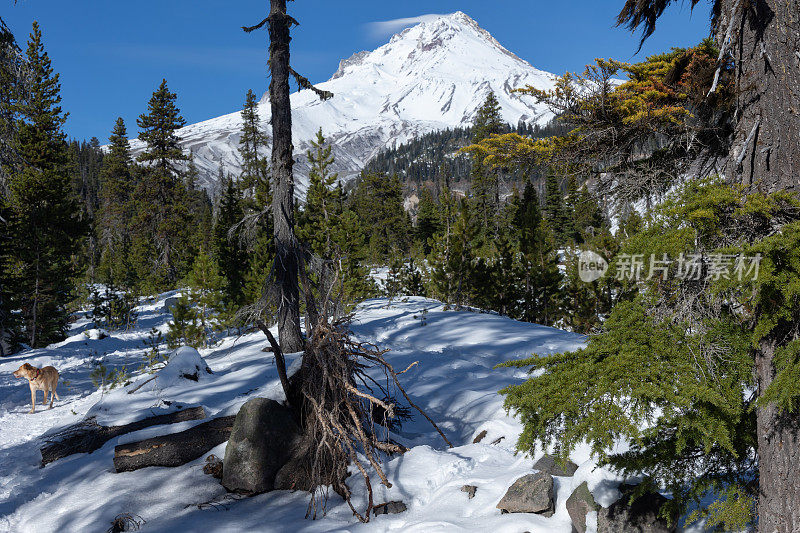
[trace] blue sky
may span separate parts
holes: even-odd
[[[63,106],[71,114],[65,128],[71,137],[82,139],[97,136],[104,143],[116,117],[122,116],[135,136],[135,121],[163,76],[178,95],[178,104],[189,124],[240,109],[248,88],[260,95],[267,89],[266,62],[267,32],[245,34],[239,27],[257,23],[264,17],[268,0],[165,0],[109,1],[19,0],[0,0],[0,13],[24,47],[33,20],[38,20],[55,69],[61,73]],[[578,70],[598,56],[632,61],[669,48],[694,44],[708,34],[708,5],[701,2],[693,12],[680,2],[671,8],[637,57],[638,38],[613,24],[623,0],[480,0],[435,1],[407,0],[395,2],[357,0],[332,2],[301,0],[289,3],[289,10],[301,25],[293,31],[292,66],[315,82],[325,81],[336,70],[339,60],[363,49],[373,49],[388,40],[387,28],[399,28],[401,24],[377,25],[373,23],[430,14],[463,11],[492,33],[504,46],[538,68],[559,74],[567,70]]]

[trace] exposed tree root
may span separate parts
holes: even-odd
[[[330,487],[344,499],[361,522],[368,522],[374,505],[372,486],[368,467],[372,468],[385,486],[392,487],[380,464],[380,454],[404,453],[407,449],[388,438],[389,429],[397,419],[408,418],[409,410],[394,399],[398,391],[408,404],[427,419],[451,448],[451,443],[431,418],[411,400],[397,378],[416,363],[399,373],[382,357],[387,351],[370,344],[354,342],[350,337],[346,317],[329,324],[321,317],[307,346],[300,371],[289,379],[289,386],[284,389],[302,427],[304,444],[292,460],[299,464],[309,465],[305,485],[295,487],[312,491],[307,516],[315,519],[319,510],[324,513],[328,494],[326,488]],[[358,469],[367,490],[367,507],[362,514],[351,502],[351,492],[345,481],[350,463]],[[272,336],[268,335],[279,365],[283,360],[280,348]],[[373,378],[376,370],[384,375],[380,380]]]

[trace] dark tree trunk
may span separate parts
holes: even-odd
[[[734,139],[726,170],[728,179],[762,191],[792,190],[800,193],[800,53],[800,0],[719,0],[720,26],[718,30],[720,44],[724,40],[728,24],[732,21],[731,35],[737,87],[736,116],[738,120]],[[757,425],[759,470],[758,528],[765,533],[800,531],[800,416],[783,412],[771,404],[757,409]],[[778,343],[773,338],[763,341],[755,360],[759,390],[763,392],[775,378],[774,356]]]
[[[726,174],[735,180],[765,191],[787,190],[800,191],[800,53],[800,0],[752,0],[738,2],[740,6],[738,13],[733,15],[735,43],[732,51],[735,60],[738,91],[737,108],[739,119]],[[737,0],[721,0],[722,14],[731,13]],[[722,39],[725,29],[721,28]]]
[[[275,278],[278,309],[278,321],[279,341],[282,349],[286,354],[303,350],[304,344],[300,328],[300,306],[298,280],[298,273],[300,266],[300,250],[294,231],[294,195],[292,125],[289,82],[290,70],[289,61],[290,25],[291,19],[286,12],[286,0],[271,0],[269,23],[270,46],[269,51],[269,64],[271,75],[269,90],[272,116],[273,143],[272,156],[272,173],[274,185],[272,207],[274,224],[275,262]]]
[[[800,531],[800,436],[797,431],[800,426],[800,415],[783,412],[773,405],[764,405],[757,410],[757,430],[759,465],[759,490],[758,509],[759,531],[766,533],[792,533]],[[756,367],[759,391],[763,391],[772,381],[775,375],[773,359],[777,344],[771,341],[763,341],[756,360]]]

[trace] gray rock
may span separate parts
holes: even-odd
[[[299,430],[288,408],[271,399],[253,398],[245,403],[238,412],[225,452],[222,483],[227,490],[240,493],[255,494],[274,489],[276,474],[287,461],[295,443],[298,439]]]
[[[586,515],[590,512],[599,510],[600,506],[596,503],[586,481],[575,489],[566,502],[566,508],[571,519],[574,530],[580,533],[585,533],[586,529]]]
[[[536,462],[533,467],[535,469],[549,474],[555,476],[568,477],[574,475],[574,474],[578,467],[576,464],[568,460],[564,465],[557,457],[546,454]]]
[[[407,506],[401,501],[393,501],[380,504],[373,507],[373,511],[375,516],[385,514],[397,514],[403,512],[407,510]]]
[[[475,495],[477,490],[477,486],[471,485],[464,485],[460,490],[463,492],[467,493],[468,497],[468,499],[472,499]]]
[[[295,440],[291,449],[288,455],[288,459],[276,474],[274,486],[275,490],[295,490],[312,491],[314,487],[315,481],[311,466],[315,445],[310,438],[304,437]]]
[[[165,300],[163,309],[167,312],[172,312],[172,308],[176,305],[178,301],[178,297],[170,297],[166,299]]]
[[[528,474],[516,480],[508,490],[496,507],[505,513],[537,513],[548,517],[553,515],[555,510],[554,497],[554,484],[552,476],[543,472]]]
[[[619,488],[623,493],[623,497],[606,509],[602,508],[598,510],[598,533],[675,533],[677,517],[672,517],[671,525],[665,520],[657,516],[662,505],[669,500],[658,493],[648,493],[635,500],[632,505],[628,504],[631,487],[624,485]]]

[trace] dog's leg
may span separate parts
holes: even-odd
[[[53,407],[54,395],[54,388],[50,388],[49,390],[50,394],[50,400],[49,409],[52,409]],[[45,401],[47,400],[47,396],[45,393]]]
[[[36,397],[35,392],[36,392],[34,388],[32,386],[31,388],[31,396],[32,408],[30,412],[31,413],[35,413],[35,401]]]
[[[52,391],[55,396],[55,399],[61,400],[60,399],[56,391],[57,385],[57,383],[53,385],[53,391]]]

